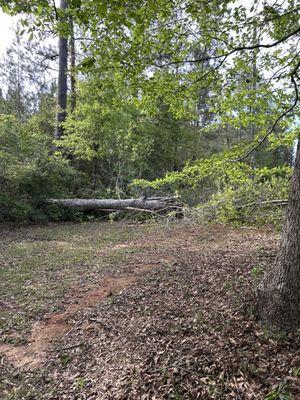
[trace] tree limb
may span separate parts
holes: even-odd
[[[300,33],[300,26],[297,29],[289,33],[276,41],[272,43],[258,43],[251,45],[239,46],[235,47],[231,50],[221,55],[213,56],[209,56],[203,57],[196,59],[187,59],[175,61],[171,61],[163,65],[153,64],[154,66],[160,68],[164,68],[169,66],[174,65],[189,63],[195,63],[208,61],[215,60],[222,58],[227,58],[231,55],[237,52],[248,50],[253,50],[261,48],[270,48],[275,47],[280,44],[284,42],[296,34]]]
[[[300,59],[298,63],[295,67],[291,73],[291,80],[293,84],[294,88],[295,96],[293,104],[278,117],[273,124],[270,130],[261,138],[260,138],[258,143],[247,151],[240,157],[230,161],[236,162],[244,160],[247,157],[260,147],[262,143],[264,143],[269,136],[273,133],[278,123],[293,110],[296,106],[299,100],[299,92],[297,83],[295,77],[298,77],[297,72],[300,66]]]
[[[270,200],[254,202],[249,203],[239,206],[234,207],[237,209],[241,209],[256,206],[270,205],[279,206],[283,206],[287,205],[288,200],[286,199],[277,199],[273,200]]]

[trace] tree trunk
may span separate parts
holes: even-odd
[[[255,100],[257,100],[257,84],[258,80],[257,65],[257,59],[258,49],[254,49],[252,53],[253,57],[252,58],[252,71],[250,91],[251,94],[249,99],[253,101],[252,97],[255,96]],[[250,139],[253,141],[256,135],[257,131],[256,119],[255,116],[256,116],[258,112],[257,105],[251,105],[250,108],[249,113],[254,117],[251,123],[250,124]],[[250,157],[250,162],[252,167],[255,167],[256,159],[256,153],[257,152],[253,151]],[[254,25],[253,32],[253,43],[257,44],[257,27],[258,26]],[[256,101],[253,103],[256,104]]]
[[[57,103],[56,126],[54,136],[55,139],[59,139],[63,134],[63,128],[62,124],[65,120],[66,116],[67,100],[67,83],[68,61],[68,38],[60,35],[59,40],[59,61],[58,84]],[[60,6],[61,10],[66,10],[68,6],[66,0],[60,0]]]
[[[57,204],[57,205],[71,208],[75,210],[83,211],[96,210],[109,210],[107,211],[116,210],[150,210],[154,211],[159,210],[164,210],[168,211],[172,210],[181,209],[181,205],[178,203],[177,199],[169,197],[158,197],[154,198],[149,198],[127,199],[48,199],[47,202],[49,204]]]
[[[278,330],[289,331],[299,328],[300,324],[300,140],[298,140],[294,170],[291,180],[291,187],[279,252],[273,268],[267,272],[258,290],[258,296],[260,312],[262,318],[270,327]]]
[[[71,36],[70,37],[70,73],[71,71],[70,80],[70,109],[72,113],[75,110],[76,106],[76,81],[75,76],[76,56],[75,41],[74,24],[72,16],[70,19]]]

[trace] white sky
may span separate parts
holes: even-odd
[[[8,46],[9,46],[13,39],[13,29],[16,25],[16,21],[17,21],[16,17],[12,17],[8,15],[3,13],[1,9],[0,10],[0,57],[4,54]]]

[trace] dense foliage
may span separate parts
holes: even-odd
[[[66,160],[61,157],[49,156],[49,148],[50,138],[41,129],[42,122],[39,115],[36,115],[27,120],[26,123],[21,123],[14,115],[2,115],[0,118],[0,141],[1,145],[0,160],[0,180],[1,184],[0,205],[0,218],[17,220],[28,219],[34,220],[43,218],[42,214],[36,209],[41,201],[46,198],[54,196],[65,195],[74,184],[75,170],[70,166]]]
[[[1,219],[26,219],[40,216],[43,199],[51,197],[123,197],[163,193],[180,195],[186,203],[197,207],[205,218],[248,223],[278,222],[282,208],[264,207],[261,212],[246,204],[286,199],[297,128],[286,116],[293,110],[297,73],[297,44],[292,40],[299,30],[296,3],[291,0],[270,5],[254,1],[252,7],[233,1],[149,1],[143,2],[69,1],[66,9],[58,8],[46,0],[39,0],[29,8],[26,1],[0,1],[4,11],[14,14],[22,12],[14,43],[2,61],[0,109]],[[69,81],[76,82],[76,107],[68,105],[68,115],[64,123],[64,134],[59,141],[53,142],[56,87],[51,70],[57,68],[57,57],[52,38],[46,47],[37,43],[58,35],[75,39],[77,64],[69,70]]]

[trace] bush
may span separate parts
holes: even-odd
[[[23,169],[18,176],[18,181],[19,193],[26,196],[32,203],[37,203],[46,198],[55,197],[59,197],[69,192],[73,185],[76,178],[76,171],[70,167],[68,161],[58,157],[52,157],[48,156],[47,158],[34,160],[34,161]]]
[[[0,220],[23,221],[27,220],[34,221],[44,221],[46,217],[44,212],[39,207],[43,199],[50,197],[59,197],[69,194],[81,178],[71,166],[68,161],[58,156],[49,156],[51,148],[49,138],[42,132],[34,128],[33,122],[20,123],[14,116],[8,115],[0,115],[0,183],[1,187],[0,200]]]
[[[201,160],[191,165],[187,165],[181,172],[169,173],[163,178],[151,182],[139,180],[134,182],[135,187],[144,192],[149,191],[167,194],[178,194],[185,203],[192,208],[186,208],[185,213],[188,217],[203,222],[209,221],[226,222],[237,224],[261,225],[270,224],[277,227],[281,225],[283,207],[272,203],[272,200],[286,200],[288,196],[289,180],[291,173],[291,166],[282,166],[271,168],[264,167],[259,169],[253,168],[247,164],[228,160],[228,156],[222,159],[213,156],[209,159]]]
[[[239,187],[234,187],[229,185],[225,187],[217,193],[213,194],[207,202],[196,207],[186,212],[189,218],[196,219],[200,222],[214,221],[224,223],[231,223],[235,225],[240,225],[244,224],[257,226],[270,225],[280,229],[285,206],[271,201],[276,200],[286,200],[288,196],[289,182],[288,176],[284,177],[286,178],[273,176],[266,180],[258,181],[255,177]]]

